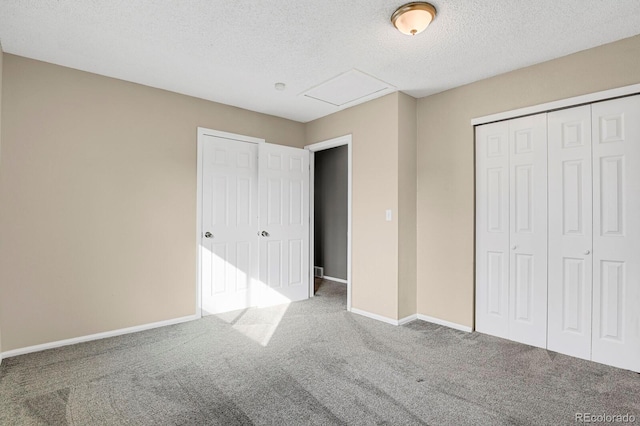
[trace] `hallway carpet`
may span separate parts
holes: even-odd
[[[262,309],[255,308],[152,330],[6,359],[0,368],[0,425],[292,425],[484,425],[501,424],[526,425],[575,424],[576,413],[634,415],[640,423],[640,375],[477,333],[466,333],[420,321],[397,327],[345,312],[345,285],[322,281],[316,297],[306,301]]]

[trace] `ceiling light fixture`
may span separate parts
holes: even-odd
[[[284,91],[286,87],[285,83],[279,82],[277,84],[276,82],[274,86],[276,90],[280,91]]]
[[[427,27],[436,16],[436,10],[434,6],[429,3],[423,2],[412,2],[399,7],[391,16],[391,21],[398,30],[404,34],[409,35],[415,35],[425,30]]]

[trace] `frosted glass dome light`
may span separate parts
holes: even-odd
[[[436,10],[434,6],[425,2],[412,2],[399,7],[391,16],[391,21],[398,30],[404,34],[409,35],[415,35],[425,30],[427,27],[436,16]]]

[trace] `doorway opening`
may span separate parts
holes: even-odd
[[[305,147],[310,153],[310,259],[310,295],[313,297],[322,279],[339,283],[346,284],[347,310],[351,310],[351,266],[352,166],[352,135],[347,135],[310,145]]]

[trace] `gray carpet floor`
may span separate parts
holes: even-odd
[[[0,370],[0,425],[46,424],[53,425],[334,425],[406,425],[575,424],[575,413],[633,414],[640,423],[640,375],[477,333],[466,333],[420,321],[397,327],[345,312],[345,285],[322,282],[315,298],[285,306],[246,310],[133,334],[5,359]]]

